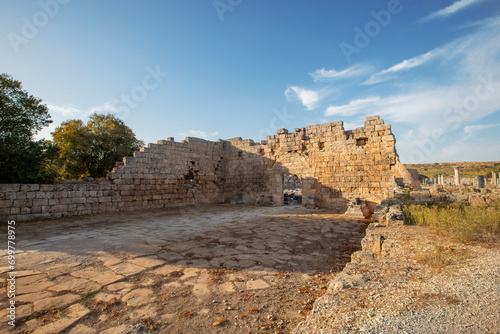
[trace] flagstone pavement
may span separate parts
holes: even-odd
[[[180,209],[170,209],[64,218],[56,220],[16,223],[15,328],[7,324],[9,300],[4,292],[0,297],[0,331],[43,333],[129,333],[132,325],[140,324],[155,331],[169,333],[211,332],[247,333],[264,320],[282,329],[289,329],[304,316],[296,304],[302,296],[283,298],[288,293],[295,293],[307,285],[312,292],[324,273],[343,267],[350,257],[350,253],[358,248],[367,222],[346,219],[325,210],[309,210],[298,206],[266,207],[219,205]],[[4,289],[8,286],[7,248],[6,241],[2,241],[0,272]],[[269,300],[253,301],[249,298],[265,298]],[[255,313],[248,309],[259,309]]]

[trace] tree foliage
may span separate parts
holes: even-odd
[[[64,178],[82,178],[86,177],[99,178],[103,177],[112,170],[116,162],[121,160],[126,156],[130,156],[143,145],[142,141],[137,140],[132,130],[121,120],[112,114],[105,115],[94,113],[86,124],[79,120],[71,120],[63,123],[52,133],[54,142],[60,150],[58,159],[60,175]]]
[[[28,94],[22,87],[21,82],[14,80],[9,74],[0,74],[0,183],[49,183],[59,179],[77,179],[86,177],[101,178],[111,171],[117,161],[121,160],[124,156],[129,156],[143,145],[142,141],[137,140],[131,129],[125,125],[123,121],[112,115],[92,114],[87,124],[80,120],[72,120],[64,122],[52,133],[53,141],[41,140],[35,141],[34,137],[37,132],[52,122],[47,108],[40,99]]]
[[[47,108],[40,99],[28,94],[22,87],[22,83],[14,79],[9,75],[3,72],[0,76],[0,182],[7,183],[51,182],[55,176],[54,172],[46,167],[46,162],[54,153],[55,149],[50,142],[43,140],[35,141],[34,136],[38,131],[52,122]]]

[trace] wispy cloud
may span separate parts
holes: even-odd
[[[180,133],[180,136],[183,137],[193,137],[200,138],[208,140],[217,140],[217,137],[219,133],[217,132],[208,133],[208,132],[201,130],[190,130],[184,133]]]
[[[326,110],[324,116],[352,116],[361,113],[366,110],[374,107],[375,105],[380,99],[377,95],[373,97],[369,97],[364,99],[359,99],[351,101],[348,104],[335,106],[329,106]]]
[[[466,126],[463,128],[463,132],[465,135],[465,136],[462,140],[464,141],[473,136],[478,132],[492,128],[500,126],[500,124],[487,124],[483,125],[474,125]]]
[[[81,111],[78,107],[71,105],[61,105],[47,104],[49,111],[63,116],[70,116],[77,115],[81,113]]]
[[[443,54],[444,49],[440,48],[437,48],[424,54],[419,55],[410,59],[405,60],[387,69],[381,71],[373,75],[367,80],[363,83],[369,85],[382,82],[388,80],[390,77],[387,75],[393,73],[400,71],[410,69],[422,65]]]
[[[317,105],[320,100],[320,94],[316,91],[303,88],[296,86],[289,86],[285,92],[285,95],[289,101],[299,101],[309,110],[313,110]]]
[[[497,17],[491,17],[480,20],[469,22],[466,23],[457,27],[457,29],[461,29],[475,27],[492,27],[500,25],[500,16],[495,16]]]
[[[401,63],[395,65],[387,69],[380,72],[380,74],[383,74],[407,69],[422,65],[435,57],[441,53],[440,49],[436,49],[434,50],[426,53],[401,62]]]
[[[367,66],[357,65],[341,71],[337,71],[333,69],[329,70],[325,70],[325,68],[319,69],[309,74],[314,80],[314,82],[322,81],[326,81],[335,78],[350,77],[361,75],[367,72],[369,68]]]
[[[449,6],[442,9],[434,12],[425,17],[420,19],[418,22],[420,23],[424,23],[437,18],[442,18],[450,16],[454,14],[467,7],[477,3],[484,0],[458,0]]]
[[[112,100],[107,102],[93,106],[89,110],[84,110],[76,106],[72,105],[63,105],[47,104],[49,111],[53,113],[61,116],[68,117],[85,118],[94,113],[113,113],[120,112],[116,105]]]
[[[89,111],[88,112],[89,114],[96,113],[115,113],[120,111],[117,107],[116,103],[115,103],[111,101],[107,101],[109,102],[102,103],[102,104],[91,107]]]

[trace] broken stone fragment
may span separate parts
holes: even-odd
[[[355,199],[348,203],[347,206],[348,206],[346,212],[344,213],[344,217],[345,216],[360,218],[368,218],[370,215],[370,211],[367,206],[365,201],[359,198],[355,198]]]

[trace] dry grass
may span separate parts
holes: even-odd
[[[452,255],[449,249],[445,247],[441,246],[436,246],[432,245],[432,246],[424,248],[422,247],[418,247],[415,252],[416,260],[420,263],[431,267],[439,270],[453,263],[452,259]]]
[[[403,206],[403,211],[408,221],[413,224],[428,226],[435,230],[439,234],[444,235],[461,242],[471,242],[475,241],[486,242],[493,242],[500,234],[500,201],[498,200],[487,207],[478,207],[462,204],[441,204],[430,206],[424,206],[411,204]]]

